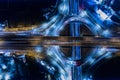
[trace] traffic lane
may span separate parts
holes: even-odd
[[[96,41],[92,42],[94,41],[90,42],[83,41],[77,42],[64,42],[50,41],[31,41],[25,40],[27,41],[0,41],[0,49],[5,48],[20,49],[24,49],[33,48],[39,45],[44,46],[76,46],[87,47],[91,47],[102,46],[110,48],[120,48],[120,43],[116,42],[101,42],[103,41],[99,42],[94,42]]]

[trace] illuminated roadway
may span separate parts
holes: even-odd
[[[116,47],[114,48],[119,48],[120,46],[120,38],[116,37],[109,38],[95,37],[78,37],[62,36],[58,37],[48,36],[31,36],[33,35],[25,36],[20,35],[12,34],[7,35],[9,34],[0,36],[0,49],[13,49],[11,50],[15,49],[14,50],[18,49],[16,50],[32,49],[36,46],[40,45],[41,46],[51,46],[55,45],[58,46],[56,45],[63,46],[75,46],[90,47],[95,47],[99,45],[99,46],[103,46],[111,48]]]

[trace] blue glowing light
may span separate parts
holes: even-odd
[[[40,46],[36,46],[35,49],[36,52],[40,53],[42,51],[42,47]]]
[[[10,80],[10,75],[8,74],[5,75],[5,80]]]
[[[100,16],[102,20],[106,20],[109,16],[103,12],[103,11],[99,9],[98,11],[97,9],[97,12]]]
[[[111,37],[112,35],[109,30],[104,30],[102,34],[104,37]]]

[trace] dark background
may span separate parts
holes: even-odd
[[[19,25],[20,24],[21,26],[21,24],[25,26],[26,25],[28,25],[41,24],[39,23],[45,20],[45,17],[43,15],[48,12],[52,10],[48,10],[53,8],[50,7],[54,7],[56,3],[57,0],[0,0],[0,23],[2,23],[7,22],[5,23],[9,25],[9,27],[15,27]]]

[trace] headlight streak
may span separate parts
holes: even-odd
[[[47,34],[51,33],[52,30],[57,29],[56,27],[60,27],[57,25],[61,23],[58,22],[63,20],[62,19],[64,19],[64,17],[63,16],[68,14],[69,9],[68,11],[69,7],[68,9],[69,6],[68,3],[70,3],[66,0],[61,0],[61,4],[59,4],[58,8],[59,6],[58,10],[58,14],[57,14],[51,18],[50,22],[44,23],[47,25],[44,25],[44,24],[35,29],[36,30],[38,31],[34,31],[34,30],[33,28],[33,33],[35,34],[38,33],[36,34],[49,35]],[[54,37],[54,34],[50,34],[53,35]],[[61,20],[61,16],[62,18]],[[43,31],[44,31],[44,32],[43,33]],[[54,32],[53,31],[53,33],[54,33]]]
[[[28,34],[33,34],[33,35],[47,35],[49,33],[49,31],[51,31],[51,30],[49,30],[50,28],[56,27],[56,26],[54,26],[56,24],[55,22],[57,22],[61,20],[59,18],[61,17],[61,15],[65,15],[65,14],[68,14],[68,12],[69,10],[68,10],[69,9],[68,7],[70,6],[68,6],[68,1],[67,0],[61,0],[61,3],[59,4],[59,13],[58,14],[55,13],[56,15],[52,17],[51,20],[48,22],[47,23],[44,23],[36,28],[33,28],[32,30],[29,30],[29,31],[17,31],[17,32],[11,32],[11,33],[21,33],[17,35],[28,35]],[[2,32],[2,33],[6,33],[6,32]],[[53,27],[51,25],[53,24]],[[49,28],[49,27],[51,27]],[[58,23],[59,24],[59,23]],[[8,33],[8,32],[7,33]]]
[[[116,24],[119,25],[119,23],[115,22],[113,20],[111,20],[111,16],[116,15],[118,19],[119,18],[119,15],[118,14],[116,14],[116,12],[114,11],[111,6],[114,4],[115,0],[112,0],[108,2],[104,2],[107,1],[107,0],[104,1],[104,0],[101,0],[101,2],[98,4],[98,1],[94,0],[91,1],[90,0],[87,0],[87,3],[88,5],[91,6],[91,7],[94,6],[95,8],[93,8],[96,13],[93,13],[93,15],[94,15],[93,17],[93,19],[95,19],[95,17],[94,16],[97,16],[99,18],[100,21],[99,22],[103,22],[108,20],[108,21],[111,21],[113,25],[114,23]],[[98,5],[100,6],[98,7]],[[100,1],[100,0],[99,0]],[[88,7],[87,7],[88,8]],[[95,15],[94,14],[95,14]],[[105,25],[105,24],[104,25]]]
[[[109,16],[100,10],[95,11],[98,12],[96,13],[100,15],[98,16],[100,16],[102,20],[107,20],[105,19],[109,18]],[[111,16],[110,15],[110,17],[111,17]]]
[[[91,23],[91,21],[89,21],[89,19],[86,21],[86,19],[85,20],[79,19],[79,18],[70,18],[70,19],[68,19],[68,21],[65,22],[61,28],[57,30],[62,30],[62,29],[65,29],[63,27],[65,27],[65,25],[73,21],[80,21],[80,22],[83,22],[84,24],[86,24],[86,22],[87,22],[88,25],[90,25],[90,22],[92,26],[89,26],[90,29],[94,32],[95,35],[97,34],[97,35],[100,35],[102,30],[103,31],[103,36],[108,37],[108,35],[106,34],[107,32],[103,30],[100,26],[95,24],[96,25],[96,28],[95,28],[93,23]],[[59,33],[59,31],[56,31],[56,33]],[[94,59],[91,64],[94,63]],[[83,22],[83,21],[86,21],[86,22]],[[91,29],[93,27],[93,29]],[[106,34],[105,36],[104,34]],[[103,56],[106,57],[106,56]],[[97,31],[95,32],[95,31]],[[98,28],[97,27],[98,27]],[[109,34],[109,33],[108,34]],[[60,54],[60,53],[59,53]],[[102,58],[101,59],[102,59]],[[90,60],[91,61],[91,60]],[[73,63],[72,64],[73,64]]]
[[[94,49],[93,50],[89,57],[87,58],[85,58],[87,59],[83,61],[86,61],[81,65],[88,68],[87,69],[86,71],[88,71],[84,73],[86,74],[83,74],[83,79],[89,80],[87,79],[90,78],[91,80],[93,79],[89,77],[95,72],[91,71],[92,68],[93,70],[94,65],[98,64],[96,63],[103,61],[101,60],[106,60],[107,59],[108,60],[116,56],[115,52],[116,53],[119,52],[119,49],[110,49],[106,47],[99,47],[101,46],[98,47]],[[99,63],[98,67],[100,65]],[[89,66],[89,67],[86,66],[90,65]]]
[[[67,15],[69,10],[68,2],[67,1],[63,1],[65,2],[63,3],[59,6],[59,13]]]
[[[66,17],[68,16],[69,8],[68,1],[66,0],[62,0],[61,5],[60,3],[58,10],[59,8],[59,14],[52,17],[50,21],[45,23],[44,23],[38,27],[33,29],[29,31],[25,31],[15,32],[17,33],[21,33],[17,35],[26,35],[25,33],[29,32],[30,33],[34,35],[38,34],[39,35],[41,34],[43,36],[60,36],[60,32],[64,29],[67,24],[71,22],[77,21],[83,24],[87,25],[88,28],[92,31],[95,36],[102,36],[107,38],[112,36],[111,32],[107,29],[109,28],[103,25],[106,25],[103,23],[106,19],[112,21],[112,23],[115,23],[111,20],[111,16],[114,15],[120,16],[116,14],[115,13],[112,9],[111,12],[112,13],[106,13],[100,9],[96,9],[95,8],[96,12],[93,16],[88,10],[82,11],[80,12],[83,13],[78,16]],[[51,47],[51,46],[47,49],[47,53],[46,54],[50,56],[51,63],[53,66],[50,65],[40,59],[40,57],[38,58],[38,62],[42,65],[46,67],[46,69],[52,73],[52,75],[54,71],[55,71],[54,65],[55,67],[58,67],[60,76],[60,80],[69,80],[73,78],[70,78],[71,75],[69,71],[70,70],[70,66],[68,65],[72,65],[72,67],[75,63],[75,62],[66,58],[60,50],[59,48],[60,48],[59,46],[55,46]],[[110,58],[114,56],[112,55],[110,55],[114,52],[116,52],[116,50],[112,49],[110,49],[110,51],[106,48],[95,48],[91,54],[92,55],[88,56],[84,63],[82,64],[83,66],[88,65],[92,66],[104,58]],[[103,0],[98,0],[100,1],[95,0],[91,0],[94,2],[88,2],[91,4],[102,4],[103,2]],[[36,47],[35,50],[36,52],[41,53],[41,49],[42,50],[40,47]],[[9,77],[8,73],[7,75],[6,73],[5,79],[7,80]],[[89,78],[85,78],[83,77],[83,80],[92,80]],[[83,76],[85,76],[88,74],[83,74]],[[0,78],[2,77],[0,74]],[[94,21],[91,20],[94,19]],[[8,55],[7,53],[6,55]],[[5,68],[4,66],[3,68]],[[66,64],[67,63],[69,64]]]
[[[93,6],[96,8],[93,8],[96,13],[90,12],[90,9],[89,11],[87,6],[87,10],[86,8],[89,17],[93,19],[90,20],[94,20],[93,23],[94,21],[97,26],[96,25],[96,27],[98,31],[102,32],[98,35],[100,35],[106,37],[111,37],[113,35],[109,30],[109,29],[111,25],[112,23],[112,25],[115,24],[119,25],[119,23],[115,22],[112,20],[111,21],[111,16],[116,15],[119,19],[119,15],[118,17],[117,15],[111,7],[111,6],[114,2],[114,0],[111,0],[110,4],[108,7],[107,4],[108,3],[104,4],[105,1],[101,0],[97,1],[98,0],[87,0],[87,2],[89,5],[93,7]],[[93,67],[91,66],[93,66],[97,63],[104,59],[108,59],[114,57],[115,55],[113,54],[117,52],[118,51],[111,49],[108,50],[107,48],[100,48],[100,50],[98,49],[96,50],[95,48],[92,52],[94,53],[92,54],[90,54],[88,58],[85,60],[87,62],[83,63],[83,66],[87,66],[88,65],[92,67],[88,67],[91,68]],[[83,80],[92,80],[89,76],[93,75],[92,74],[92,71],[90,71],[90,73],[88,68],[88,72],[89,73],[83,74]],[[98,3],[101,7],[105,7],[107,10],[104,11],[100,8],[98,8]],[[101,27],[103,30],[100,31],[100,30]],[[98,29],[97,27],[98,25],[98,27],[100,26],[100,28],[99,28]],[[106,21],[108,22],[105,22]]]
[[[65,80],[71,76],[69,75],[67,70],[71,69],[67,67],[70,66],[66,64],[64,57],[62,57],[60,51],[59,50],[59,46],[53,46],[55,47],[50,47],[48,53],[47,51],[48,55],[50,53],[52,53],[52,55],[50,54],[52,57],[54,59],[51,60],[55,66],[57,66],[59,68],[59,72],[61,79]]]
[[[67,24],[74,21],[80,22],[84,24],[87,25],[88,28],[96,35],[103,35],[101,33],[103,33],[104,32],[104,29],[101,26],[95,23],[92,23],[91,20],[88,17],[83,17],[81,18],[81,17],[71,17],[71,18],[69,18],[68,20],[64,21],[64,23],[61,24],[61,26],[59,26],[59,27],[58,26],[55,28],[54,31],[56,34],[59,34],[61,30],[62,31]],[[109,36],[105,35],[105,37],[110,37],[110,35]],[[59,25],[60,25],[60,24]],[[58,27],[58,28],[57,27]],[[56,31],[55,31],[56,30]],[[104,36],[104,35],[103,36]]]

